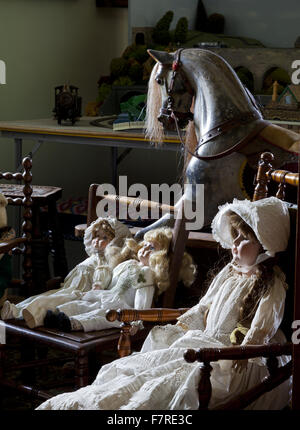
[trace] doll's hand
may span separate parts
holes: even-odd
[[[248,361],[248,359],[243,359],[245,360],[233,360],[232,367],[233,369],[237,371],[237,373],[241,373],[243,371],[247,369]]]
[[[93,283],[92,289],[95,290],[102,290],[103,288],[101,284],[99,284],[95,283],[94,285]]]
[[[134,325],[133,327],[132,325],[129,331],[130,335],[133,336],[134,336],[139,330],[138,326]]]
[[[130,335],[133,336],[140,330],[142,330],[144,327],[142,321],[134,321],[131,323],[131,327],[129,331]]]

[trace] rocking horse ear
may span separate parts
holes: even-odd
[[[147,51],[152,58],[157,62],[161,63],[162,64],[172,64],[174,59],[174,55],[171,53],[166,52],[164,51],[160,51],[149,49]]]

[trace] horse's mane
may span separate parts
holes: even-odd
[[[157,119],[161,105],[162,101],[161,94],[159,86],[155,81],[155,76],[160,63],[156,63],[152,70],[149,81],[148,85],[147,104],[145,124],[146,129],[145,134],[150,141],[158,144],[162,144],[164,137],[164,130],[162,125]]]
[[[156,63],[152,70],[148,84],[147,105],[145,124],[145,134],[148,139],[152,142],[158,144],[162,144],[164,137],[164,130],[162,125],[157,119],[162,102],[161,93],[159,86],[155,81],[155,77],[158,71],[159,63]],[[187,166],[190,160],[191,156],[187,151],[187,149],[192,152],[194,152],[196,148],[197,144],[197,140],[195,132],[194,123],[190,121],[186,131],[185,140],[185,152],[186,150],[185,162],[183,171],[185,172]]]

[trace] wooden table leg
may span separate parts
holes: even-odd
[[[89,362],[88,353],[82,350],[77,353],[75,361],[75,377],[77,389],[85,386],[89,384]]]

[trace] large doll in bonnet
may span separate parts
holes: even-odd
[[[53,397],[42,404],[38,409],[124,409],[128,410],[137,409],[164,410],[197,409],[199,405],[197,388],[200,374],[199,363],[189,363],[184,360],[184,353],[187,348],[226,347],[239,343],[243,345],[276,342],[285,342],[285,338],[279,327],[283,318],[286,290],[285,276],[275,262],[274,255],[286,249],[289,237],[290,225],[288,210],[284,203],[273,197],[255,202],[235,200],[221,207],[212,224],[213,237],[225,248],[231,249],[232,259],[216,276],[207,291],[198,304],[179,317],[176,325],[155,326],[146,339],[140,352],[117,360],[102,367],[92,385],[80,389],[72,393],[66,393]],[[211,373],[212,393],[209,407],[215,407],[261,382],[268,373],[265,358],[256,358],[243,362],[219,361],[211,364],[213,368]],[[291,381],[287,380],[276,388],[262,396],[247,408],[251,409],[283,409],[290,400]],[[290,357],[280,356],[279,366],[284,365]]]

